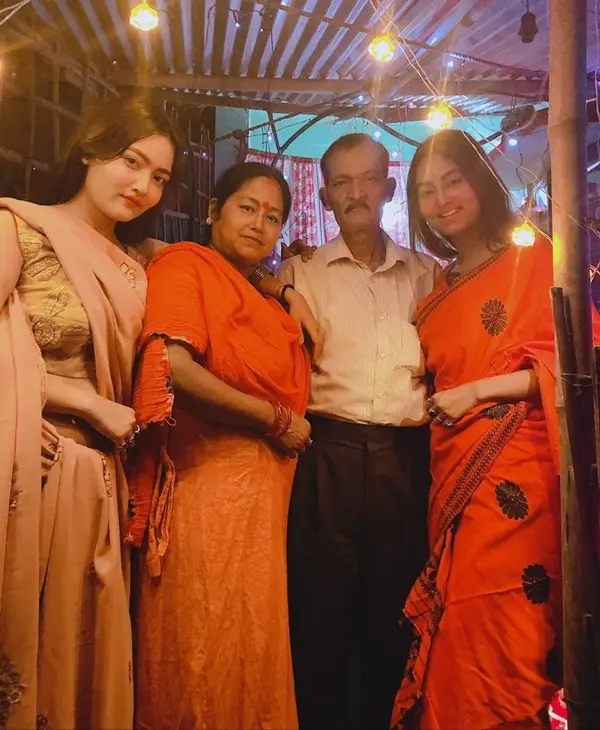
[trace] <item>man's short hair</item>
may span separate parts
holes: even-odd
[[[339,151],[346,151],[354,149],[359,146],[365,144],[370,144],[375,148],[380,158],[382,168],[387,177],[389,170],[390,159],[388,151],[383,144],[373,139],[370,135],[363,133],[351,133],[341,137],[331,144],[322,157],[320,163],[321,171],[326,184],[328,183],[328,164],[332,156]]]

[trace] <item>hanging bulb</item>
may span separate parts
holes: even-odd
[[[440,101],[430,109],[427,115],[427,124],[437,131],[448,128],[452,125],[453,116],[450,106],[444,101]]]
[[[130,24],[134,27],[145,32],[153,30],[159,25],[159,16],[157,11],[149,5],[148,0],[142,0],[138,5],[133,8],[130,13]]]
[[[371,56],[378,62],[387,62],[391,61],[395,53],[395,44],[391,35],[388,33],[383,35],[377,36],[370,43],[368,50]]]
[[[532,226],[526,221],[515,227],[512,233],[512,242],[516,245],[522,247],[530,247],[534,245],[535,241],[535,232]]]

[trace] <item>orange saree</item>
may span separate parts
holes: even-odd
[[[559,659],[561,613],[560,596],[560,512],[557,417],[555,411],[555,352],[549,288],[552,284],[552,254],[549,242],[539,241],[530,249],[509,248],[450,285],[444,277],[421,306],[416,322],[436,391],[525,368],[535,368],[542,394],[537,401],[508,404],[487,403],[467,414],[451,428],[432,425],[432,480],[429,521],[430,558],[406,602],[405,615],[413,623],[415,638],[404,680],[396,698],[392,726],[425,730],[475,730],[547,726],[546,708],[560,680]]]
[[[266,440],[252,433],[206,422],[198,407],[172,395],[165,339],[185,342],[203,366],[232,387],[265,400],[282,402],[302,414],[308,398],[309,365],[306,353],[299,345],[299,328],[276,302],[265,299],[224,259],[214,251],[194,244],[177,244],[157,256],[148,269],[147,318],[141,342],[141,356],[134,401],[140,425],[148,427],[144,435],[148,445],[137,456],[131,482],[135,516],[129,540],[138,544],[147,527],[146,554],[148,570],[141,570],[137,614],[137,659],[136,726],[142,728],[293,728],[297,726],[288,629],[286,562],[287,510],[296,461],[280,457]]]

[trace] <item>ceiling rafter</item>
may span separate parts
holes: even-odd
[[[173,74],[153,74],[146,79],[135,73],[115,72],[111,77],[116,86],[139,86],[145,83],[154,88],[159,87],[169,89],[228,92],[232,91],[268,93],[298,93],[321,94],[368,93],[375,83],[382,93],[394,80],[386,80],[379,84],[373,79],[354,80],[338,79],[269,78],[261,77],[255,78],[209,75]],[[547,91],[540,82],[525,80],[508,80],[487,79],[483,80],[449,80],[445,87],[445,96],[460,96],[495,95],[512,97],[521,96],[527,98],[544,100]],[[403,96],[431,95],[431,91],[421,80],[415,79],[406,84],[402,91]]]

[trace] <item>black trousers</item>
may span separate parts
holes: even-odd
[[[359,727],[370,730],[388,730],[394,697],[402,679],[411,638],[409,626],[401,621],[403,603],[427,558],[426,516],[429,485],[429,429],[367,426],[311,416],[313,446],[300,458],[290,504],[288,538],[289,597],[292,649],[300,730]]]

